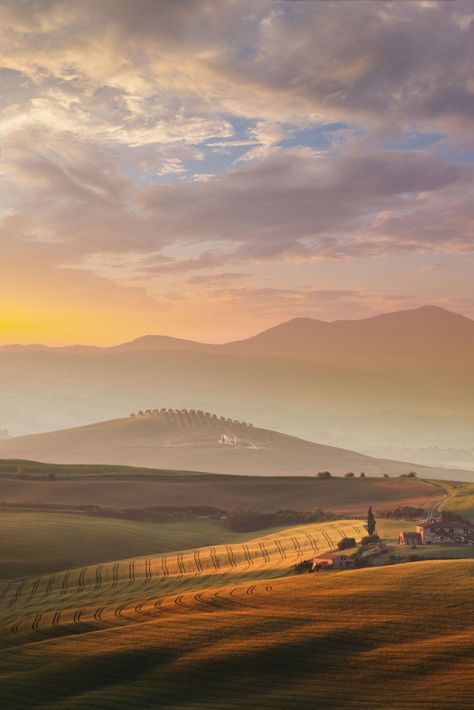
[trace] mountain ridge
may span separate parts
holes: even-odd
[[[49,346],[41,343],[21,344],[7,344],[0,346],[0,350],[8,351],[47,350],[69,351],[90,350],[124,350],[175,349],[195,349],[206,350],[210,352],[228,351],[269,336],[275,333],[302,326],[307,326],[313,329],[318,328],[326,332],[344,329],[366,328],[372,324],[385,324],[392,325],[398,320],[403,319],[403,324],[414,323],[418,326],[424,323],[417,317],[421,315],[432,319],[434,315],[439,320],[434,324],[438,327],[440,318],[445,325],[457,323],[471,329],[474,335],[474,320],[466,316],[435,305],[426,305],[415,308],[382,313],[359,319],[338,319],[331,321],[326,321],[310,317],[298,317],[292,318],[260,331],[250,337],[218,343],[209,343],[190,339],[171,336],[164,334],[148,334],[110,346],[87,345],[79,344],[59,346]]]

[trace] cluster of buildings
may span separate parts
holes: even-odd
[[[467,544],[474,545],[474,524],[452,513],[444,513],[438,518],[431,518],[416,525],[414,531],[400,531],[399,536],[399,545],[405,545],[454,544]],[[357,566],[358,562],[369,556],[376,555],[387,551],[387,546],[380,541],[361,550],[355,555],[349,555],[342,551],[327,552],[308,561],[308,571],[317,572],[321,570],[337,570],[352,569]]]
[[[379,555],[387,551],[387,547],[383,542],[379,541],[378,543],[369,545],[365,548],[360,549],[356,554],[349,555],[342,551],[327,552],[316,557],[311,560],[311,571],[316,572],[322,570],[337,570],[352,569],[356,567],[359,563],[367,558]]]
[[[341,552],[328,552],[312,559],[312,571],[317,572],[321,570],[334,570],[351,569],[355,567],[356,563],[355,559],[353,557]]]
[[[218,438],[218,443],[224,445],[236,447],[245,448],[257,449],[258,447],[253,443],[247,440],[242,439],[234,434],[228,434],[224,433]]]
[[[399,545],[405,545],[447,544],[474,544],[474,525],[465,520],[452,518],[447,518],[442,516],[440,519],[431,519],[417,525],[414,531],[401,531],[399,534]]]

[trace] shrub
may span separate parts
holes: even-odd
[[[287,510],[279,510],[275,512],[265,513],[235,508],[228,514],[226,524],[231,530],[243,532],[257,530],[275,526],[286,526],[318,522],[334,519],[335,515],[332,513],[325,512],[319,509],[315,509],[311,512]]]
[[[356,541],[355,538],[351,538],[345,537],[339,541],[337,546],[339,550],[342,550],[357,546],[356,545]]]
[[[259,513],[254,511],[237,509],[237,508],[229,512],[227,520],[228,527],[232,530],[242,532],[257,530],[264,528],[268,525],[268,517],[263,513]]]
[[[421,507],[407,506],[397,506],[396,508],[378,511],[378,515],[383,518],[408,519],[414,519],[422,517],[425,513],[425,509]]]
[[[312,561],[310,560],[305,560],[298,563],[294,565],[294,571],[298,574],[299,574],[311,571],[312,567]]]
[[[345,478],[352,478],[354,477],[354,473],[352,472],[348,472],[345,474]]]

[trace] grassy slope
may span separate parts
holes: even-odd
[[[437,482],[441,484],[446,491],[447,497],[442,502],[439,507],[440,510],[445,510],[452,511],[466,517],[474,523],[474,484],[470,483],[457,483],[449,481]]]
[[[52,573],[68,568],[94,565],[122,558],[144,556],[181,549],[245,541],[254,538],[257,534],[268,535],[271,531],[243,533],[232,532],[217,521],[203,520],[194,520],[169,523],[156,523],[121,520],[110,518],[97,518],[79,514],[17,511],[0,513],[0,580]],[[399,531],[411,526],[409,522],[379,519],[377,525],[378,534],[388,541],[397,542]],[[430,547],[428,551],[435,552],[435,548]],[[464,546],[459,552],[468,551]]]
[[[197,471],[186,471],[117,465],[97,464],[59,464],[21,459],[12,459],[0,458],[0,478],[8,479],[18,476],[19,468],[27,478],[39,479],[47,477],[49,473],[55,473],[58,478],[65,479],[128,479],[166,477],[171,477],[186,479],[197,476],[208,476],[208,474]]]
[[[235,534],[217,522],[201,520],[167,523],[152,523],[93,517],[82,515],[42,512],[0,512],[0,579],[4,579],[56,572],[69,567],[84,566],[107,562],[122,557],[131,557],[175,550],[247,539],[255,534]]]
[[[0,701],[3,708],[143,708],[216,709],[253,708],[351,708],[403,710],[451,710],[471,707],[474,688],[474,564],[469,561],[419,563],[341,573],[310,575],[256,583],[252,592],[247,584],[207,590],[200,596],[185,592],[177,605],[172,597],[165,600],[161,607],[148,609],[150,616],[131,613],[127,619],[116,618],[100,628],[80,624],[72,628],[58,626],[53,636],[36,635],[36,642],[28,643],[29,637],[15,636],[15,644],[2,652]]]
[[[81,480],[0,480],[0,501],[62,504],[95,503],[116,506],[207,504],[230,508],[236,505],[265,511],[288,507],[303,510],[319,507],[328,510],[340,511],[341,515],[365,513],[370,503],[376,508],[391,507],[400,503],[432,505],[442,492],[439,487],[422,482],[399,479],[335,479],[328,481],[311,478],[288,479],[284,478],[233,477],[194,473],[147,472],[156,474],[155,480],[141,480],[139,472],[131,471],[139,479],[131,480],[102,479],[103,471],[87,467]],[[108,562],[116,559],[247,539],[255,534],[238,535],[226,529],[219,523],[203,520],[164,524],[97,518],[65,510],[56,512],[19,510],[0,513],[0,579],[49,573],[67,568]],[[27,475],[44,474],[43,464],[31,464]],[[68,477],[69,467],[58,467],[57,475]],[[383,536],[396,538],[401,523],[395,522],[394,534]],[[391,521],[380,520],[379,524],[387,527]],[[4,473],[11,469],[3,462]]]
[[[33,620],[36,614],[42,613],[41,630],[47,630],[54,626],[54,614],[60,610],[62,614],[61,624],[69,624],[74,617],[74,612],[81,609],[83,622],[97,621],[94,615],[98,608],[102,608],[101,619],[116,619],[122,607],[135,609],[137,603],[162,598],[172,593],[180,594],[189,589],[205,589],[210,586],[233,584],[287,575],[296,562],[336,547],[337,541],[346,535],[360,539],[366,532],[359,520],[340,520],[335,522],[298,526],[254,537],[246,542],[237,542],[169,553],[164,553],[68,570],[59,573],[4,583],[0,586],[0,625],[11,632],[12,627],[21,619],[20,634],[36,632]]]
[[[319,470],[328,469],[337,474],[343,474],[348,471],[365,472],[378,476],[387,473],[394,475],[408,472],[414,468],[424,477],[449,478],[448,470],[437,467],[425,467],[410,463],[379,459],[341,448],[315,443],[267,429],[248,426],[239,422],[223,421],[216,418],[178,413],[164,412],[152,416],[123,418],[67,429],[0,440],[0,455],[4,456],[74,464],[98,463],[156,467],[181,470],[202,470],[216,473],[276,476],[310,475]],[[219,438],[223,433],[232,434],[253,444],[252,448],[220,445]],[[452,474],[465,480],[470,480],[472,473],[460,471]]]

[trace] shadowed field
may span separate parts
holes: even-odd
[[[3,631],[1,701],[4,708],[226,708],[389,708],[393,710],[441,710],[470,707],[474,688],[474,563],[467,561],[428,562],[346,572],[309,575],[273,580],[259,579],[196,590],[192,588],[162,598],[160,603],[136,603],[136,607],[124,606],[118,616],[107,616],[98,622],[57,623],[47,631],[26,634]]]

